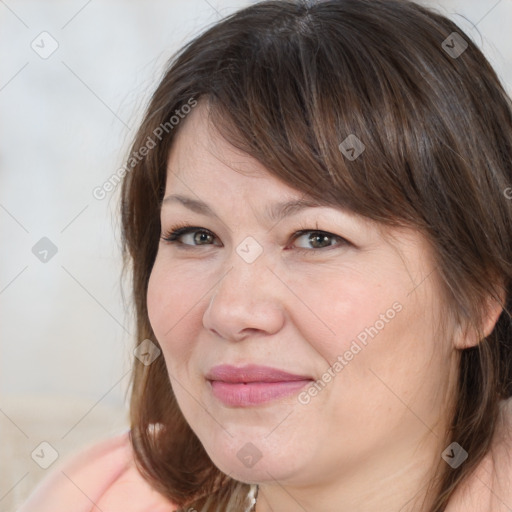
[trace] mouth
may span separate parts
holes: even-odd
[[[314,380],[311,376],[293,374],[280,369],[256,365],[247,365],[243,367],[237,367],[229,365],[220,365],[212,368],[206,376],[212,394],[223,403],[228,406],[243,407],[260,404],[273,401],[295,393]]]

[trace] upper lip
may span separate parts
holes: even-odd
[[[219,381],[236,383],[237,382],[283,382],[303,380],[312,380],[311,376],[293,374],[280,369],[270,367],[251,364],[239,367],[225,364],[212,367],[206,375],[206,379],[212,381]]]

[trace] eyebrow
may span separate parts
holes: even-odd
[[[272,221],[276,222],[284,218],[297,213],[307,208],[311,208],[325,206],[330,206],[326,203],[322,203],[315,201],[303,199],[297,199],[279,203],[274,203],[267,211],[267,217]],[[204,215],[214,217],[220,220],[217,214],[204,202],[185,196],[178,194],[172,194],[163,199],[161,206],[172,203],[177,202],[183,205],[194,212]]]

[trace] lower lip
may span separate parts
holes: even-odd
[[[220,381],[209,381],[212,389],[213,395],[227,405],[234,406],[246,406],[255,405],[267,402],[293,394],[306,385],[312,382],[312,380],[299,380],[301,381],[271,382],[231,383]]]

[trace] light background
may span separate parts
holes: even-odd
[[[121,167],[146,102],[158,81],[168,58],[195,34],[231,12],[254,2],[245,1],[167,0],[136,1],[106,0],[54,1],[0,0],[0,318],[0,511],[12,512],[34,485],[51,470],[42,470],[31,457],[31,453],[43,440],[51,443],[62,457],[93,441],[128,427],[125,398],[135,341],[133,320],[121,297],[119,220],[117,214],[118,188],[99,201],[91,193]],[[455,20],[484,51],[508,89],[512,93],[512,0],[426,1],[421,3],[435,7]],[[45,236],[57,247],[57,253],[44,264],[32,252],[33,246]],[[45,60],[31,46],[32,42],[42,52],[51,48],[49,36],[38,36],[45,30],[58,42],[58,49]],[[129,288],[125,285],[125,295],[129,299]]]

